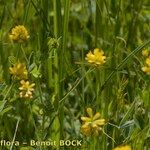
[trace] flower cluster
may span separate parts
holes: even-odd
[[[10,74],[12,74],[14,78],[19,79],[19,80],[22,79],[27,79],[28,73],[27,69],[25,64],[23,63],[17,62],[19,63],[15,63],[12,67],[9,68],[10,72]]]
[[[150,58],[149,51],[146,49],[145,48],[142,52],[142,54],[145,58],[146,56],[145,64],[146,65],[142,67],[142,71],[149,75],[150,75]]]
[[[28,79],[28,72],[25,64],[23,63],[17,62],[19,63],[15,63],[12,67],[9,68],[10,72],[11,75],[12,73],[13,79],[21,80],[20,82],[21,86],[19,87],[20,93],[21,94],[19,94],[21,98],[27,98],[31,99],[33,97],[32,93],[34,90],[35,83],[30,84],[30,82],[28,81],[24,81]]]
[[[22,25],[17,25],[19,26],[15,26],[14,29],[13,27],[9,36],[12,41],[21,43],[27,41],[28,37],[29,39],[29,34],[26,28]]]
[[[115,150],[131,150],[131,147],[129,145],[125,145],[123,146],[119,146],[114,149]]]
[[[105,119],[100,119],[100,115],[101,116],[99,112],[97,112],[94,116],[93,114],[93,110],[91,108],[87,108],[86,113],[87,111],[88,117],[81,117],[81,119],[83,122],[82,126],[81,127],[81,131],[84,135],[88,136],[93,135],[98,135],[98,134],[102,129],[101,125],[102,126],[105,125],[106,122]]]
[[[14,80],[15,79],[20,80],[20,84],[21,84],[19,88],[20,92],[19,94],[20,98],[27,98],[31,99],[33,96],[33,94],[35,83],[31,83],[27,80],[28,78],[28,71],[26,65],[23,63],[17,62],[13,64],[13,66],[9,68],[10,74],[12,74]],[[29,39],[29,34],[26,28],[22,25],[19,25],[15,27],[11,30],[11,32],[9,36],[12,41],[21,43],[27,41],[28,37]]]
[[[31,83],[31,85],[29,81],[20,80],[22,81],[20,81],[21,85],[19,88],[19,89],[21,92],[20,93],[20,97],[23,98],[33,98],[32,93],[34,90],[34,88],[33,88],[35,85],[35,83]]]
[[[92,54],[91,50],[86,56],[85,59],[90,63],[96,66],[103,65],[106,61],[106,56],[104,56],[104,54],[103,50],[99,49],[100,48],[95,48]]]

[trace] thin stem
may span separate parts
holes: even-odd
[[[96,69],[94,68],[90,69],[84,74],[85,75],[81,77],[83,78],[78,79],[75,81],[75,85],[71,88],[69,92],[67,92],[67,94],[58,102],[61,103],[67,98],[65,97],[69,97],[68,96],[79,84],[87,75],[88,73],[93,71],[94,70]]]
[[[12,144],[10,148],[10,150],[14,149],[13,148],[14,143],[16,136],[16,135],[18,128],[20,120],[20,118],[19,118],[16,124],[16,127],[15,132],[13,137]]]
[[[5,101],[7,97],[7,96],[12,88],[14,83],[15,82],[12,82],[6,94],[5,93],[5,98],[4,96],[3,101]]]
[[[41,140],[38,135],[37,130],[38,132],[36,125],[33,115],[32,109],[30,104],[29,103],[29,107],[32,118],[34,127],[35,128],[35,132],[36,136],[39,141]],[[41,144],[40,146],[40,150],[43,150],[41,148]]]
[[[107,123],[112,126],[118,128],[116,129],[120,129],[120,127],[116,125],[109,122]]]
[[[110,136],[102,129],[102,132],[115,143],[117,142]]]
[[[29,62],[25,52],[23,47],[22,44],[20,46],[24,57],[27,63],[28,65],[29,63]]]
[[[109,81],[114,75],[116,73],[116,69],[118,71],[120,69],[126,64],[129,59],[130,59],[137,53],[145,47],[150,43],[150,40],[147,41],[147,42],[142,45],[138,47],[133,51],[124,59],[123,60],[116,68],[115,70],[111,72],[111,73],[105,81],[103,85],[101,86],[100,93],[102,92]]]

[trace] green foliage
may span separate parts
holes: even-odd
[[[150,9],[148,0],[131,1],[115,0],[81,0],[17,0],[1,0],[0,3],[0,145],[0,150],[35,150],[64,149],[103,150],[112,150],[119,145],[129,144],[133,150],[147,150],[150,146],[149,142],[150,136],[150,92],[150,76],[141,69],[145,64],[146,57],[142,56],[142,49],[150,50]],[[90,107],[96,112],[100,112],[102,117],[106,119],[107,122],[102,131],[97,137],[86,137],[79,131],[82,125],[81,116],[85,116],[85,108]],[[21,85],[20,80],[14,78],[10,71],[9,67],[18,62],[25,63],[28,74],[28,79],[21,79],[29,82],[30,84],[35,83],[33,90],[29,89],[27,96],[31,91],[33,98],[21,97],[19,93],[28,91],[20,90]],[[95,48],[99,48],[103,50],[106,57],[106,62],[102,67],[94,66],[85,60],[86,54]],[[24,25],[31,37],[24,43],[12,42],[9,37],[10,30],[17,25]],[[82,146],[59,146],[60,140],[82,140]],[[51,146],[37,145],[31,146],[30,140],[41,141],[56,141],[56,145],[51,143]],[[1,140],[9,141],[14,144],[2,144]],[[12,141],[19,141],[19,146],[16,146]]]

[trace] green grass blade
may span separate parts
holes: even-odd
[[[116,72],[124,66],[129,60],[133,58],[133,56],[143,49],[145,47],[150,43],[150,40],[147,41],[147,42],[142,45],[138,47],[134,50],[124,59],[123,60],[115,69],[115,70],[111,72],[111,73],[105,81],[103,85],[101,87],[101,91],[100,89],[101,93],[103,91],[105,87]]]

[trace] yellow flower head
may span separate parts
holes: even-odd
[[[142,66],[142,71],[149,75],[150,75],[150,67],[144,66],[143,68]]]
[[[89,136],[95,134],[93,135],[98,135],[99,131],[103,130],[102,129],[101,126],[105,125],[106,122],[105,119],[100,119],[100,115],[101,116],[99,112],[97,112],[94,116],[93,114],[93,110],[91,108],[87,108],[86,113],[87,111],[88,117],[81,117],[81,119],[83,122],[82,126],[81,127],[81,131],[84,135]]]
[[[29,35],[27,29],[22,25],[17,25],[19,26],[15,26],[14,29],[13,27],[9,36],[12,41],[21,43],[27,41],[27,40],[29,37]]]
[[[14,78],[21,79],[27,79],[28,72],[25,64],[23,63],[17,62],[19,63],[14,64],[13,67],[11,67],[9,68],[10,72],[14,77]]]
[[[148,58],[147,57],[145,62],[146,64],[143,68],[142,66],[142,71],[149,75],[150,75],[150,55]]]
[[[142,54],[144,57],[148,57],[149,53],[150,52],[146,49],[145,48],[142,52]]]
[[[125,145],[123,146],[119,146],[114,149],[115,150],[131,150],[131,147],[129,145]]]
[[[35,85],[35,83],[30,84],[30,83],[31,82],[22,80],[20,81],[21,85],[19,88],[19,89],[21,92],[20,93],[20,97],[23,98],[32,98],[33,97],[32,93],[33,95],[34,88],[33,88]]]
[[[86,55],[85,59],[90,63],[97,66],[99,65],[103,65],[106,61],[105,62],[106,56],[104,56],[104,54],[103,50],[97,48],[93,50],[95,51],[92,53],[91,51]]]
[[[149,56],[146,60],[146,65],[150,67],[150,58]]]

